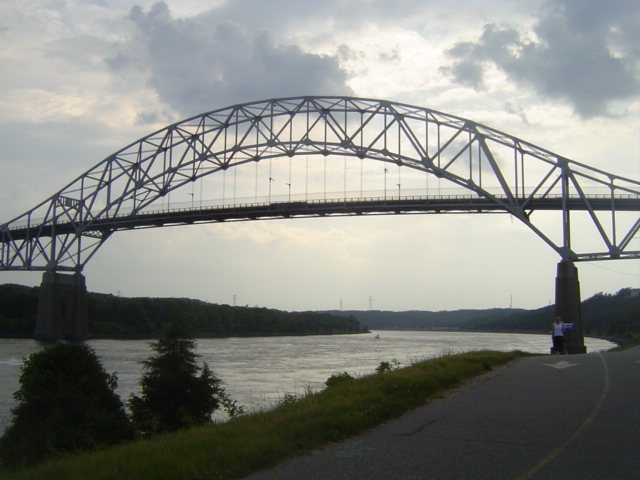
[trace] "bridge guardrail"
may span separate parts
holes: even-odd
[[[477,205],[477,202],[491,202],[492,200],[482,196],[457,194],[448,194],[444,195],[399,195],[329,198],[325,199],[285,200],[271,199],[276,201],[251,202],[224,204],[216,202],[186,207],[141,210],[133,214],[129,212],[110,217],[104,216],[95,218],[91,223],[116,222],[124,219],[147,218],[155,216],[178,214],[182,213],[240,211],[255,209],[265,210],[270,209],[296,208],[301,209],[307,206],[320,207],[324,205],[378,205],[391,202],[397,205],[412,202],[426,202],[438,204],[453,202],[462,205],[466,202]],[[2,229],[11,232],[16,232],[51,227],[51,224],[41,224],[37,218],[25,223],[3,225]],[[625,201],[637,202],[640,210],[640,195],[623,194],[612,197],[602,194],[588,196],[588,200],[604,202],[615,201]],[[552,194],[544,197],[532,200],[533,204],[540,206],[540,202],[556,203],[562,200],[562,195]],[[571,204],[582,199],[577,195],[569,195],[566,200]],[[493,198],[506,202],[508,198],[503,195],[497,195]],[[74,222],[61,222],[54,225],[70,225]],[[443,211],[448,208],[443,205]],[[491,210],[500,210],[498,207]]]

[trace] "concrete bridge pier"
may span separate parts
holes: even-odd
[[[586,348],[584,344],[584,336],[582,323],[580,289],[577,269],[572,261],[564,260],[558,263],[557,270],[555,300],[555,314],[560,316],[563,322],[568,323],[574,326],[564,333],[564,340],[566,353],[571,354],[577,354],[586,353]]]
[[[86,338],[88,333],[87,294],[85,279],[81,273],[64,274],[53,271],[46,271],[43,275],[39,293],[39,299],[37,316],[34,335],[38,339],[50,341],[61,340],[82,340]]]

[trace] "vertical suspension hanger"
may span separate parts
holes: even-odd
[[[481,189],[483,184],[482,179],[482,153],[481,142],[479,141],[477,142],[478,146],[478,151],[477,155],[478,161],[478,185]]]
[[[343,194],[344,200],[346,200],[347,186],[347,159],[346,155],[343,155],[343,162],[344,166],[343,177]]]
[[[327,177],[326,179],[327,169],[327,160],[328,152],[324,153],[323,152],[324,163],[323,186],[323,199],[327,200],[326,199],[326,185]],[[328,125],[327,119],[325,114],[324,119],[324,141],[325,149],[326,149],[328,137],[327,135]]]
[[[473,148],[472,150],[473,142],[472,133],[470,130],[468,133],[468,147],[467,145],[469,156],[468,154],[469,168],[469,178],[472,182],[473,180]]]
[[[425,170],[425,186],[426,190],[425,194],[427,198],[429,195],[429,175],[428,171]]]
[[[327,155],[323,155],[324,161],[324,165],[323,184],[323,199],[327,200],[326,199],[326,195],[327,173]]]
[[[429,126],[428,113],[425,113],[425,162],[428,162],[429,156]],[[428,198],[429,194],[429,175],[426,164],[425,166],[425,186],[426,190],[425,194]]]
[[[360,198],[364,197],[363,196],[363,168],[364,160],[362,157],[360,160]]]
[[[259,161],[255,161],[255,171],[254,190],[254,202],[256,202],[257,204],[258,190],[258,165]]]
[[[271,201],[271,185],[273,181],[272,172],[272,158],[269,159],[269,164],[268,175],[269,173],[268,180],[268,202],[270,205]]]
[[[439,122],[437,125],[437,147],[438,169],[440,169],[441,165],[441,136],[440,132],[441,126]],[[438,196],[442,195],[441,194],[441,178],[442,177],[438,176]]]
[[[397,126],[397,148],[398,156],[397,160],[398,172],[398,199],[400,199],[401,193],[401,175],[400,170],[402,163],[402,131],[401,124],[402,120],[396,114],[395,118]]]
[[[233,204],[236,204],[237,178],[237,167],[233,169],[234,175],[233,196]]]
[[[223,169],[222,188],[222,205],[224,208],[225,203],[226,185],[226,164],[225,167]]]
[[[345,152],[343,152],[343,197],[346,202],[347,195],[347,157]],[[344,140],[345,144],[349,141],[348,126],[348,120],[347,109],[345,105],[344,112]],[[349,148],[345,146],[344,148]]]
[[[289,163],[288,182],[288,201],[291,201],[291,192],[292,184],[291,186],[292,178],[292,158],[293,157],[289,156]]]
[[[360,143],[359,147],[361,152],[359,156],[360,158],[360,197],[363,198],[363,174],[364,158],[365,156],[363,152],[364,147],[363,142],[363,132],[364,128],[362,126],[364,117],[364,113],[360,110]]]

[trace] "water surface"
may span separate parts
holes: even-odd
[[[324,387],[324,382],[333,374],[346,372],[353,376],[372,374],[381,362],[396,360],[403,366],[425,359],[445,354],[487,349],[502,351],[518,350],[543,354],[549,353],[550,339],[549,335],[415,331],[375,331],[369,334],[352,335],[200,339],[196,341],[200,362],[205,361],[222,381],[227,392],[236,402],[250,410],[268,408],[288,394],[299,395],[309,390],[316,391]],[[119,382],[117,392],[125,400],[133,393],[138,393],[142,369],[141,363],[154,353],[150,348],[148,340],[89,340],[107,373],[117,372]],[[38,341],[24,339],[0,339],[0,431],[4,430],[10,419],[10,411],[14,404],[13,393],[17,390],[21,364],[24,358],[43,347]],[[587,352],[607,350],[616,345],[605,340],[586,338]]]

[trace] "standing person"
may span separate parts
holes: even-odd
[[[565,325],[562,321],[560,316],[555,316],[552,324],[552,328],[551,333],[552,333],[553,353],[556,354],[560,354],[564,353],[564,333]]]

